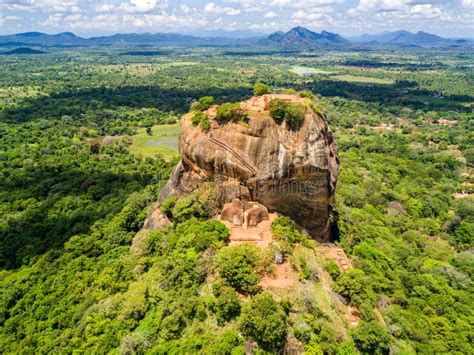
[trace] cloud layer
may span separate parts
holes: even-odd
[[[286,30],[299,24],[314,30],[324,29],[340,33],[346,36],[400,29],[429,31],[446,36],[474,36],[474,0],[265,0],[217,0],[209,1],[187,0],[103,0],[99,1],[87,0],[0,0],[0,33],[4,34],[25,31],[43,31],[48,32],[71,31],[84,35],[106,34],[120,32],[167,32],[198,33],[205,31],[221,29],[230,30],[250,30],[258,32],[270,32],[278,30]]]

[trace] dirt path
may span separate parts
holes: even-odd
[[[264,289],[273,288],[289,288],[295,285],[296,280],[296,276],[293,271],[291,265],[287,262],[279,265],[275,265],[276,271],[275,269],[275,274],[270,276],[266,276],[261,280],[260,284]]]
[[[337,264],[341,272],[344,272],[353,267],[351,262],[345,253],[343,249],[331,243],[327,242],[321,243],[316,241],[316,252],[326,261],[332,260]],[[356,307],[342,303],[340,297],[333,292],[331,285],[331,279],[329,274],[324,269],[321,273],[321,280],[324,289],[334,302],[340,304],[344,310],[348,323],[352,326],[357,326],[361,320],[359,311]]]

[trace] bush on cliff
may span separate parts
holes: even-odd
[[[254,95],[256,96],[260,96],[266,94],[267,94],[271,91],[270,90],[269,86],[265,84],[260,82],[256,82],[253,89],[254,91]]]
[[[233,122],[248,122],[248,115],[244,110],[240,108],[240,103],[225,103],[218,107],[216,116],[216,120],[220,123]]]
[[[199,126],[202,131],[207,132],[210,130],[210,122],[209,115],[200,111],[196,112],[195,112],[191,119],[193,126]]]
[[[206,97],[202,97],[198,100],[199,101],[192,104],[191,109],[193,111],[204,111],[210,108],[215,102],[214,97],[210,96],[204,96]]]
[[[270,101],[269,108],[271,117],[278,123],[286,122],[290,128],[298,128],[304,119],[305,107],[304,105],[298,103],[294,103],[286,102],[280,99],[274,99]]]

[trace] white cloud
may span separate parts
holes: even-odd
[[[49,16],[48,17],[43,23],[42,21],[42,25],[46,27],[61,27],[61,22],[64,16],[64,15],[60,13],[56,13]]]
[[[273,7],[286,8],[295,8],[308,9],[313,7],[324,6],[331,6],[340,4],[344,3],[344,0],[224,0],[224,2],[231,3],[238,3],[246,10],[262,11],[265,10],[267,11]]]
[[[217,6],[215,3],[211,2],[204,7],[204,12],[211,14],[217,14],[231,16],[236,16],[241,14],[241,10],[230,7],[225,7]]]
[[[82,11],[77,0],[64,0],[66,1],[58,0],[22,0],[16,1],[12,0],[4,1],[7,9],[14,10],[25,10],[33,12],[38,11],[60,13],[78,13]]]
[[[116,9],[116,7],[112,4],[100,4],[95,6],[94,9],[97,12],[110,12]]]
[[[432,18],[440,16],[442,12],[440,9],[430,4],[417,4],[410,9],[410,14],[418,17],[427,18]]]
[[[263,18],[268,19],[273,19],[278,17],[278,16],[275,12],[271,11],[270,11],[266,13],[265,13],[263,17]]]
[[[128,3],[123,3],[120,5],[120,9],[128,13],[146,13],[150,12],[156,8],[157,4],[157,0],[130,0],[130,2]]]
[[[474,0],[463,0],[462,2],[462,6],[469,7],[474,7]]]
[[[304,21],[315,21],[323,19],[323,18],[326,19],[327,17],[324,13],[318,12],[313,12],[309,13],[301,10],[296,11],[291,17],[291,19],[295,20]]]
[[[372,11],[375,10],[386,11],[401,10],[407,8],[404,0],[360,0],[358,4],[351,13]]]

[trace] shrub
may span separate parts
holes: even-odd
[[[291,88],[287,88],[283,90],[282,93],[288,95],[296,95],[296,93],[297,93],[295,89]]]
[[[301,104],[297,103],[292,103],[286,102],[280,99],[275,99],[270,101],[269,108],[271,117],[278,123],[282,123],[284,121],[292,128],[296,128],[300,125],[304,118],[305,106]]]
[[[208,354],[221,354],[225,355],[238,354],[243,354],[245,353],[243,345],[243,340],[241,336],[237,332],[233,330],[227,330],[222,333],[217,340],[215,344],[209,349]]]
[[[354,342],[356,346],[362,353],[377,354],[388,354],[390,349],[390,337],[385,328],[380,325],[374,321],[370,322],[362,322],[355,330],[352,335]]]
[[[193,103],[191,107],[191,110],[194,111],[204,111],[211,107],[215,102],[213,97],[211,96],[206,96],[199,99],[198,102]]]
[[[339,267],[332,259],[325,264],[325,268],[326,270],[330,275],[333,280],[337,280],[341,273]]]
[[[201,105],[201,109],[204,110],[206,110],[214,104],[215,102],[214,98],[211,96],[206,96],[199,99],[199,104]]]
[[[265,84],[260,82],[256,82],[253,89],[254,91],[254,96],[260,96],[266,94],[270,93],[269,86]]]
[[[199,199],[197,195],[195,194],[178,199],[174,205],[172,212],[173,217],[175,222],[179,223],[187,220],[192,217],[201,218],[206,218],[210,217],[211,213],[205,201]]]
[[[272,222],[271,227],[272,233],[278,241],[276,244],[278,245],[278,248],[284,255],[291,254],[294,248],[294,243],[301,243],[310,249],[312,247],[305,235],[304,235],[298,230],[295,222],[291,218],[284,216],[280,216]]]
[[[271,227],[272,233],[278,240],[282,241],[286,241],[292,244],[299,243],[303,243],[307,240],[306,236],[301,233],[297,228],[296,224],[291,218],[284,216],[279,216],[272,222]]]
[[[223,123],[231,121],[234,122],[248,122],[248,117],[245,111],[240,108],[240,103],[224,103],[218,107],[216,115],[216,119],[219,123]]]
[[[299,96],[303,98],[307,98],[314,101],[315,97],[314,93],[309,90],[304,90],[299,93]]]
[[[305,107],[303,105],[299,104],[289,103],[286,109],[285,120],[289,126],[294,128],[299,127],[304,118]]]
[[[162,202],[160,206],[160,209],[162,212],[163,213],[169,217],[173,216],[172,215],[172,210],[177,200],[177,198],[176,196],[172,196]]]
[[[273,298],[271,294],[264,293],[257,296],[251,301],[244,306],[240,321],[240,329],[245,336],[254,339],[264,350],[277,350],[282,348],[286,340],[287,330],[286,324],[287,316],[282,308]]]
[[[193,126],[199,126],[203,132],[208,132],[210,128],[210,122],[209,115],[205,113],[199,111],[194,113],[193,117],[191,119]]]
[[[279,124],[283,122],[285,118],[285,114],[286,104],[283,100],[277,99],[272,99],[269,104],[269,108],[270,114],[275,121]]]
[[[254,245],[239,245],[222,248],[217,256],[217,269],[220,276],[227,285],[231,286],[240,291],[246,293],[253,293],[259,290],[258,284],[260,280],[260,275],[256,272],[259,265],[260,255],[260,249]]]
[[[367,301],[374,302],[375,296],[368,280],[363,271],[358,269],[350,269],[340,275],[335,285],[335,290],[343,296],[348,298],[352,301],[357,304],[361,304]]]
[[[183,223],[179,224],[176,228],[174,233],[169,237],[168,241],[171,247],[178,246],[182,249],[193,248],[197,251],[201,252],[211,247],[222,247],[228,240],[229,232],[226,226],[221,221],[212,220],[200,221],[196,219],[190,219]]]
[[[204,114],[201,112],[199,111],[194,113],[191,119],[192,125],[196,127],[197,126],[200,124],[202,117]]]
[[[454,238],[458,244],[465,245],[472,245],[474,241],[474,224],[463,221],[459,224],[459,225],[454,232]]]
[[[199,125],[202,131],[208,133],[211,127],[211,125],[210,120],[208,115],[204,115],[206,116],[201,120],[200,125]]]
[[[216,283],[213,288],[213,292],[216,298],[211,302],[210,308],[216,315],[219,324],[221,325],[239,315],[241,307],[238,295],[236,291],[232,288],[228,286]]]

